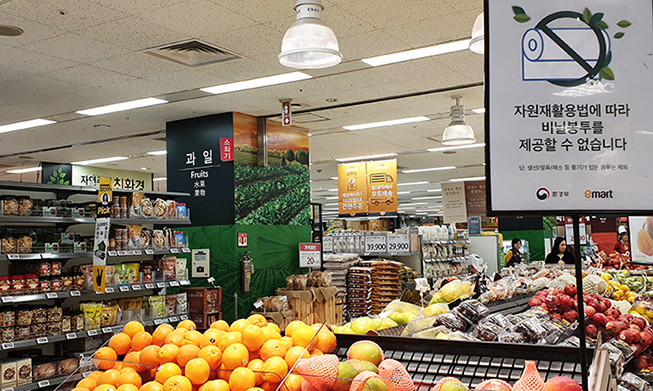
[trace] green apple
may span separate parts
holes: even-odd
[[[388,315],[388,318],[392,320],[398,324],[399,325],[404,325],[408,323],[409,321],[409,314],[405,313],[393,312]]]
[[[364,386],[363,391],[387,391],[387,387],[385,383],[380,378],[376,377],[372,377],[366,381],[367,385],[370,387]]]
[[[356,334],[365,334],[369,331],[374,329],[375,325],[375,321],[367,317],[363,317],[355,319],[351,323],[351,330]]]
[[[466,387],[463,385],[459,383],[455,382],[447,382],[443,384],[442,385],[440,391],[467,391]]]
[[[350,364],[345,362],[340,362],[339,365],[337,379],[335,383],[331,388],[332,391],[348,391],[351,385],[352,380],[358,373],[356,369]]]

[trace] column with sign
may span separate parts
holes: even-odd
[[[443,213],[443,218],[445,223],[460,223],[467,222],[467,214],[465,198],[464,183],[460,182],[454,183],[443,183],[441,186],[442,191]]]
[[[366,167],[365,163],[355,163],[353,164],[342,164],[338,166],[338,184],[339,206],[339,217],[345,217],[366,216],[368,211],[367,196],[366,173]]]
[[[106,279],[105,277],[108,246],[108,241],[110,226],[111,207],[112,197],[112,187],[111,178],[105,177],[101,177],[98,197],[97,215],[95,232],[95,236],[93,252],[93,281],[94,291],[104,293],[106,288]]]
[[[386,160],[388,161],[370,162],[366,164],[368,188],[368,206],[370,216],[397,216],[397,160]]]

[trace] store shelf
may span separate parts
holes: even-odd
[[[145,224],[164,225],[169,225],[173,226],[180,225],[191,225],[191,221],[188,219],[158,219],[154,218],[146,219],[117,218],[112,218],[110,221],[112,225],[114,224],[118,225],[123,224],[140,224],[147,225]]]
[[[461,240],[445,241],[429,240],[423,239],[422,243],[425,244],[454,244],[469,245],[470,243],[469,241]]]
[[[27,254],[8,254],[0,255],[0,261],[7,260],[54,260],[77,259],[91,259],[93,255],[91,252],[79,252],[75,253],[49,253]],[[150,249],[145,250],[113,251],[109,251],[108,253],[109,258],[149,255],[163,255],[183,253],[191,253],[190,248],[166,248],[154,250]]]
[[[98,192],[98,188],[85,186],[70,186],[54,185],[35,183],[18,182],[8,181],[0,181],[0,188],[7,189],[57,193],[62,192],[82,194],[91,194],[96,195]],[[135,190],[129,190],[113,189],[113,193],[128,194],[136,192],[141,192],[150,195],[172,198],[183,197],[190,197],[190,193],[174,192],[164,192]]]
[[[422,253],[418,252],[414,252],[410,253],[358,253],[357,255],[361,256],[361,257],[365,256],[366,257],[403,257],[414,256],[418,256]],[[355,253],[346,253],[349,254],[357,254]]]
[[[77,332],[54,336],[32,339],[0,344],[1,351],[8,351],[50,344],[65,341],[106,334],[112,334],[122,331],[124,325],[115,325],[117,326],[105,327],[100,329]],[[188,319],[188,314],[181,314],[179,315],[170,316],[149,320],[143,321],[143,325],[152,326],[159,325],[165,323],[174,323]]]
[[[77,224],[95,224],[95,218],[52,217],[38,216],[0,216],[0,223],[20,223],[33,224],[54,223]]]
[[[76,373],[72,375],[57,377],[28,384],[10,388],[5,388],[1,391],[29,391],[49,387],[59,386],[61,384],[68,382],[76,382],[80,380],[84,377],[81,373]]]
[[[424,259],[424,262],[428,263],[439,262],[468,262],[470,259],[470,257],[450,257],[446,258],[440,258],[428,259]]]

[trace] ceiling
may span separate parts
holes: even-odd
[[[432,196],[442,180],[485,175],[483,148],[461,150],[453,154],[425,151],[439,146],[453,96],[459,96],[469,113],[467,121],[474,128],[478,142],[483,141],[483,117],[468,110],[483,107],[483,57],[468,50],[378,67],[366,66],[361,59],[470,37],[475,18],[482,12],[482,0],[324,0],[323,20],[337,34],[344,63],[326,70],[306,71],[313,79],[215,96],[199,92],[197,88],[291,72],[276,60],[284,33],[294,20],[293,0],[56,0],[13,0],[0,3],[0,24],[19,26],[25,33],[18,37],[0,37],[0,85],[0,125],[38,118],[56,119],[59,123],[0,135],[0,180],[21,180],[18,175],[5,173],[7,169],[36,166],[39,161],[67,162],[122,155],[131,159],[100,166],[152,172],[155,177],[165,177],[165,156],[148,156],[146,152],[165,149],[164,130],[167,121],[231,111],[257,116],[276,116],[282,109],[278,99],[291,98],[301,112],[309,112],[328,119],[312,123],[309,115],[297,115],[295,124],[309,129],[314,202],[336,203],[325,198],[335,195],[336,159],[396,152],[400,170],[456,166],[454,170],[399,175],[398,184],[425,181],[430,183],[401,187],[400,207],[410,212],[439,205],[436,198],[414,209],[401,207],[415,197]],[[142,53],[145,49],[196,38],[242,57],[229,62],[191,68]],[[74,114],[78,110],[142,98],[172,96],[170,104],[93,117]],[[431,121],[357,131],[344,131],[343,126],[411,117],[428,116]],[[24,174],[22,180],[36,180],[33,174]],[[164,188],[166,182],[156,182],[155,187]],[[373,100],[377,103],[353,104]],[[409,96],[423,91],[435,92]]]

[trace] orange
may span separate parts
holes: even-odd
[[[126,384],[133,385],[140,388],[142,384],[142,380],[139,374],[130,370],[121,372],[116,381],[115,385],[119,387]]]
[[[97,382],[99,383],[97,384],[107,384],[116,385],[117,380],[120,375],[120,372],[114,369],[110,369],[105,372],[105,373],[101,375]]]
[[[279,383],[272,383],[264,382],[260,387],[262,390],[267,391],[276,391],[279,385]]]
[[[146,347],[152,344],[152,336],[149,332],[145,331],[141,331],[134,336],[131,341],[131,347],[133,351],[141,351]]]
[[[325,354],[328,354],[334,351],[337,345],[337,341],[335,336],[326,326],[319,331],[318,336],[319,341],[315,347]]]
[[[285,346],[287,350],[293,347],[292,339],[289,337],[285,336],[281,338],[280,337],[279,341],[281,344]]]
[[[116,391],[139,391],[139,387],[136,386],[131,384],[124,384],[120,386],[119,386]]]
[[[176,356],[179,349],[178,345],[170,344],[166,344],[161,347],[158,352],[158,358],[159,364],[163,364],[171,362],[176,362]]]
[[[221,336],[218,342],[218,347],[224,352],[227,347],[235,343],[240,343],[241,341],[241,333],[239,332],[227,332]]]
[[[140,372],[144,372],[148,369],[145,366],[141,365],[140,356],[140,351],[133,351],[125,355],[123,366],[125,368],[132,368],[136,371],[140,373]]]
[[[245,367],[241,367],[233,370],[229,378],[230,391],[244,391],[255,386],[255,376],[253,372],[249,369]]]
[[[250,351],[249,354],[249,359],[250,361],[256,359],[260,359],[260,350],[253,352]]]
[[[243,330],[248,326],[252,325],[252,323],[245,319],[238,319],[232,323],[230,327],[230,331],[233,331],[242,333]]]
[[[180,375],[176,375],[169,378],[163,385],[163,391],[192,391],[193,389],[192,383],[185,377]]]
[[[93,390],[98,384],[96,379],[92,378],[88,377],[83,379],[78,382],[76,386],[82,388],[86,388],[90,390]]]
[[[222,380],[213,380],[206,383],[202,386],[200,387],[198,391],[230,391],[229,385],[226,381]]]
[[[182,346],[185,338],[185,333],[181,331],[177,330],[175,330],[175,331],[167,335],[165,339],[165,344],[173,344],[178,346]],[[186,332],[188,332],[187,329]],[[181,329],[184,330],[186,329]]]
[[[242,367],[247,365],[249,358],[249,352],[245,345],[240,343],[236,343],[227,347],[223,352],[222,358],[224,366],[228,369],[233,369],[238,367]]]
[[[272,328],[275,332],[280,334],[281,332],[281,331],[278,325],[274,323],[268,323],[268,325],[267,326]]]
[[[215,369],[219,368],[219,367],[222,362],[222,353],[220,349],[216,346],[212,345],[209,345],[202,348],[199,352],[197,356],[205,360],[209,365],[210,369]]]
[[[116,387],[114,385],[108,384],[102,384],[96,387],[95,387],[93,391],[116,391]]]
[[[194,345],[184,345],[178,349],[176,357],[177,364],[181,367],[185,367],[188,361],[197,357],[200,350],[200,348]]]
[[[300,375],[294,374],[290,374],[284,383],[283,388],[282,386],[281,391],[301,391],[301,386],[302,378]]]
[[[201,385],[205,383],[209,378],[211,368],[205,360],[201,358],[194,358],[187,363],[185,369],[184,373],[186,377],[190,380],[193,385]]]
[[[304,358],[310,358],[310,353],[307,351],[305,351],[305,348],[300,346],[294,346],[287,351],[285,355],[285,360],[288,366],[288,368],[292,368],[295,364],[297,360]]]
[[[226,369],[224,365],[225,364],[222,364],[217,372],[218,374],[218,378],[225,381],[228,381],[230,376],[233,371],[229,370]]]
[[[122,373],[126,371],[130,371],[131,372],[136,373],[136,370],[134,368],[128,367],[124,367],[126,368],[119,369],[120,373]],[[114,369],[116,369],[115,367]]]
[[[247,390],[245,391],[265,391],[265,390],[259,387],[253,387],[251,388],[250,388]]]
[[[123,369],[123,362],[119,361],[118,362],[117,361],[112,369],[115,369],[119,371]]]
[[[100,360],[94,360],[95,365],[99,368],[103,370],[107,370],[113,368],[115,365],[115,360],[117,360],[117,354],[112,348],[108,347],[102,347],[96,351],[94,357]]]
[[[282,381],[286,375],[288,371],[288,365],[284,359],[280,357],[270,357],[267,361],[266,359],[263,369],[263,379],[265,382],[278,383]]]
[[[267,361],[267,359],[274,356],[283,357],[285,356],[287,350],[284,344],[279,342],[279,340],[273,340],[269,340],[265,342],[261,348],[260,355],[262,360]]]
[[[260,327],[269,325],[266,319],[263,315],[257,314],[252,314],[251,316],[246,319],[251,323],[251,324]]]
[[[174,328],[169,324],[160,324],[156,329],[152,335],[152,343],[156,345],[163,346],[164,343],[165,345],[165,340],[166,336],[174,331]]]
[[[310,351],[310,357],[320,356],[324,354],[323,352],[318,349],[313,349],[315,350]]]
[[[87,376],[87,378],[91,378],[97,381],[97,379],[105,372],[101,371],[95,371],[93,372]]]
[[[150,370],[153,366],[157,366],[160,364],[158,360],[158,352],[161,348],[157,345],[151,345],[144,348],[140,353],[140,357],[141,363],[147,365]]]
[[[292,337],[292,335],[296,328],[297,328],[302,325],[305,325],[305,323],[301,321],[297,320],[293,321],[292,321],[286,326],[285,331],[285,335],[289,337]]]
[[[263,332],[258,326],[250,325],[245,328],[242,332],[241,338],[243,344],[247,347],[249,351],[255,351],[259,350],[265,341]]]
[[[75,388],[71,390],[74,391],[92,391],[87,388],[79,387],[75,387]]]
[[[209,329],[204,332],[204,333],[201,338],[200,344],[200,348],[203,348],[208,345],[213,345],[218,346],[218,342],[221,336],[223,335],[221,331],[216,329]]]
[[[140,391],[163,391],[163,385],[158,382],[154,381],[150,381],[144,385],[140,388]]]
[[[199,332],[195,330],[191,330],[185,334],[184,340],[182,341],[182,345],[186,345],[191,344],[199,347],[203,336],[202,333]]]
[[[259,372],[263,371],[264,363],[262,360],[258,359],[254,359],[249,362],[247,366],[250,370],[252,370],[255,375],[255,385],[258,386],[264,383],[263,376],[263,374]]]
[[[263,332],[265,341],[272,339],[280,339],[281,335],[277,332],[270,325],[262,327],[260,328]]]
[[[140,322],[134,321],[130,321],[124,326],[123,333],[127,334],[130,338],[133,338],[138,332],[145,331],[144,327]]]
[[[212,329],[216,329],[221,330],[226,332],[229,331],[229,325],[226,321],[222,320],[218,320],[218,321],[212,323],[210,327]]]
[[[197,329],[196,324],[192,321],[187,319],[182,321],[177,325],[177,329],[186,329],[190,331],[192,331]]]
[[[119,355],[123,355],[129,351],[131,344],[131,339],[128,334],[122,333],[118,333],[111,338],[108,345],[111,348]]]
[[[304,325],[300,325],[293,331],[292,336],[293,345],[306,347],[310,345],[314,347],[319,343],[319,339],[316,337],[317,333],[312,327]]]
[[[155,380],[160,383],[165,385],[166,380],[167,380],[173,376],[182,374],[182,370],[177,364],[171,363],[165,363],[159,367],[156,373]]]

